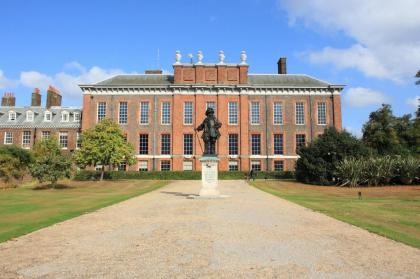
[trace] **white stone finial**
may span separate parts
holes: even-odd
[[[201,50],[197,52],[197,64],[202,64],[203,57],[204,57]]]
[[[242,51],[240,55],[241,64],[246,64],[246,62],[247,56],[245,51]]]
[[[178,50],[177,49],[175,56],[175,60],[176,60],[175,64],[180,64],[181,62],[181,60],[182,56],[180,51]]]
[[[219,63],[217,64],[224,64],[225,56],[224,51],[222,50],[220,51],[219,52]]]

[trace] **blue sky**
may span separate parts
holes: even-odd
[[[185,62],[188,54],[203,50],[205,63],[217,61],[218,50],[225,50],[226,62],[239,62],[240,51],[246,50],[251,73],[275,73],[279,56],[288,57],[288,73],[303,73],[334,83],[347,85],[343,93],[343,126],[358,135],[370,112],[378,108],[383,101],[392,104],[395,114],[413,113],[415,109],[415,99],[420,93],[420,86],[414,86],[414,75],[420,66],[420,13],[415,0],[401,0],[396,7],[389,1],[373,0],[369,1],[353,0],[344,2],[329,0],[283,0],[217,1],[213,0],[153,1],[93,1],[1,0],[2,27],[0,31],[0,92],[15,92],[18,105],[29,105],[32,87],[39,87],[44,93],[49,83],[62,90],[65,105],[81,105],[82,97],[76,84],[95,82],[118,73],[142,73],[146,69],[160,67],[167,71],[172,71],[175,50],[181,50]],[[160,57],[158,62],[157,56],[158,48]]]

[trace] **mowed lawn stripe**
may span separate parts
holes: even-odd
[[[367,188],[356,188],[328,187],[307,185],[292,181],[256,181],[251,184],[257,188],[290,201],[348,223],[389,238],[415,247],[420,248],[420,186],[399,186]],[[362,199],[358,198],[358,191],[362,192]]]
[[[33,186],[22,187],[14,189],[8,189],[0,191],[0,242],[29,233],[44,227],[96,210],[157,189],[167,184],[167,181],[126,180],[126,181],[81,182],[75,181],[64,181],[63,184],[68,188],[58,189],[44,189],[38,190]]]

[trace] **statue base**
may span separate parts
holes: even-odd
[[[218,165],[219,159],[214,155],[204,155],[200,160],[202,164],[202,186],[200,190],[199,195],[194,197],[196,199],[215,199],[228,197],[224,195],[220,195],[218,188]]]

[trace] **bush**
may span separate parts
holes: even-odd
[[[197,171],[150,171],[146,172],[126,171],[127,172],[119,171],[104,172],[104,179],[110,180],[127,179],[161,180],[201,180],[201,172]],[[294,178],[294,172],[257,172],[256,178],[261,179],[289,179]],[[90,180],[96,180],[100,179],[101,172],[82,170],[76,173],[73,180],[79,180],[83,181]],[[245,179],[247,175],[247,172],[235,171],[222,171],[218,174],[220,180],[228,180]]]

